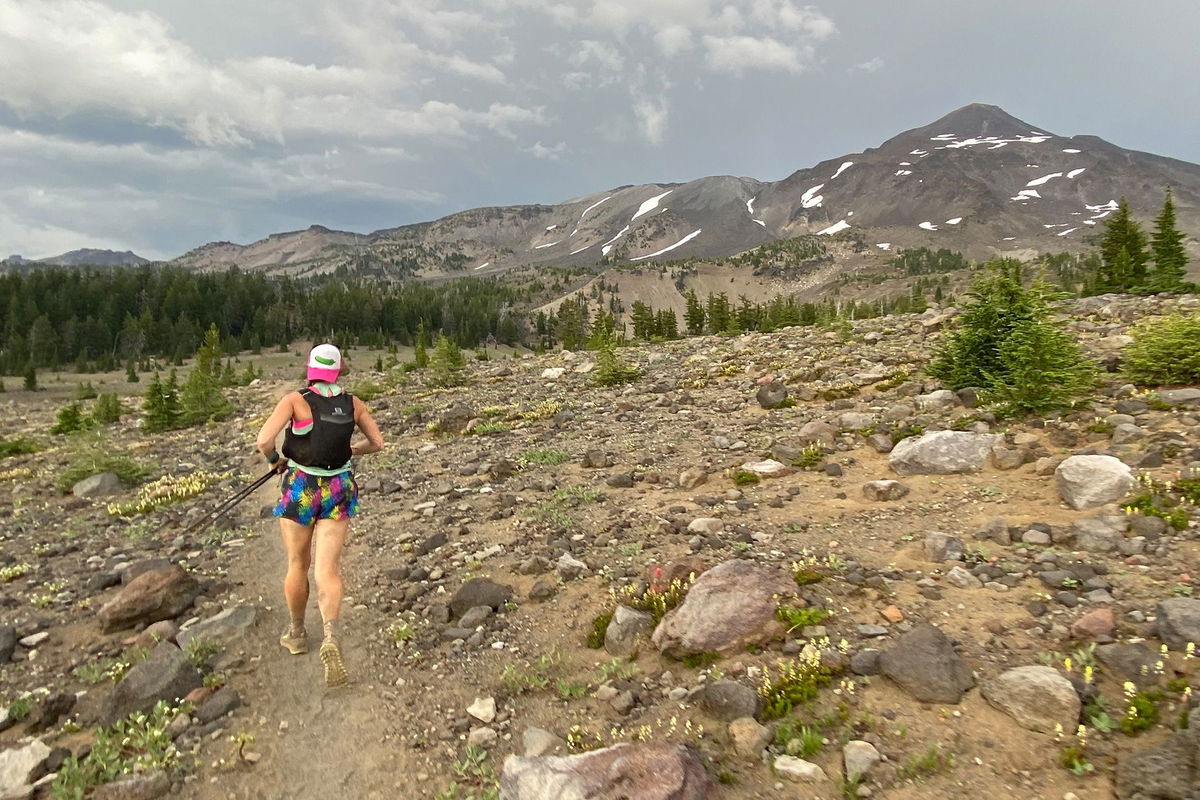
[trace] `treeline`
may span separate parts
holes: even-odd
[[[538,313],[532,324],[539,348],[598,349],[606,339],[655,341],[709,334],[735,334],[750,331],[767,332],[790,326],[825,325],[892,314],[918,313],[929,308],[923,286],[914,285],[912,293],[874,301],[841,300],[836,298],[820,303],[799,303],[792,296],[777,296],[768,302],[756,303],[741,294],[733,301],[725,292],[708,294],[703,300],[693,289],[685,294],[686,306],[682,321],[672,308],[657,309],[639,300],[631,305],[628,324],[617,324],[622,309],[614,301],[594,311],[585,297],[577,296],[564,300],[555,311]]]
[[[179,362],[197,352],[207,328],[216,325],[226,354],[284,345],[299,339],[328,339],[346,345],[380,346],[412,343],[419,324],[441,332],[460,345],[472,347],[490,338],[509,344],[518,342],[522,335],[516,308],[530,301],[530,287],[488,278],[466,278],[440,284],[413,282],[397,284],[334,277],[298,279],[270,278],[233,268],[223,273],[196,273],[181,268],[150,266],[115,270],[51,268],[0,276],[0,374],[26,374],[30,369],[72,366],[79,371],[106,370],[155,358]]]

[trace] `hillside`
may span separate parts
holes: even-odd
[[[974,796],[1145,800],[1144,786],[1166,787],[1157,798],[1184,798],[1200,781],[1200,662],[1189,648],[1199,641],[1200,387],[1137,387],[1109,372],[1077,408],[1032,419],[998,419],[970,390],[946,391],[924,371],[954,308],[927,313],[727,337],[705,336],[618,351],[642,373],[627,386],[598,386],[594,353],[560,353],[469,364],[456,386],[433,386],[427,373],[356,371],[351,388],[367,393],[388,447],[354,463],[363,506],[345,550],[344,644],[351,685],[325,689],[317,652],[291,656],[277,641],[288,620],[279,589],[285,560],[276,523],[263,517],[279,496],[274,480],[211,527],[187,530],[265,469],[251,446],[264,414],[294,383],[301,352],[260,356],[266,378],[229,392],[236,408],[227,419],[183,431],[147,434],[137,409],[83,437],[51,436],[52,398],[72,395],[66,380],[41,393],[10,390],[0,397],[0,437],[32,441],[1,460],[0,758],[6,759],[4,796],[44,796],[51,781],[57,796],[231,798],[412,797],[546,799],[582,785],[595,797],[743,800],[788,796],[901,800]],[[1112,365],[1128,344],[1131,322],[1200,311],[1200,296],[1072,299],[1060,313],[1089,356]],[[105,738],[98,731],[118,717],[187,694],[191,704]],[[102,390],[141,391],[114,374],[86,376]],[[125,475],[72,482],[105,467]],[[310,600],[309,637],[320,629]],[[90,795],[95,782],[121,781]]]
[[[451,274],[492,274],[525,264],[594,265],[691,258],[714,259],[738,253],[770,241],[811,233],[829,235],[848,230],[868,246],[883,252],[902,247],[946,247],[980,258],[996,254],[1027,256],[1039,252],[1078,251],[1123,195],[1144,220],[1159,210],[1164,185],[1173,186],[1180,228],[1190,235],[1189,249],[1200,255],[1200,165],[1121,148],[1094,136],[1059,136],[1022,121],[995,106],[971,104],[921,128],[906,131],[865,152],[847,154],[798,171],[775,183],[729,176],[708,177],[681,184],[650,183],[594,193],[562,203],[474,209],[433,221],[357,235],[315,227],[299,232],[276,234],[250,245],[211,244],[189,252],[177,261],[201,269],[231,264],[296,273],[328,271],[342,265],[370,273],[436,278]]]

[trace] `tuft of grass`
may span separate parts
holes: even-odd
[[[803,608],[787,604],[777,607],[776,615],[778,619],[788,625],[788,633],[811,626],[820,624],[834,615],[830,612],[824,609],[807,607]]]
[[[220,645],[215,641],[202,637],[197,637],[188,641],[184,649],[184,653],[192,665],[199,671],[206,673],[209,669],[209,662],[221,649]]]
[[[953,755],[942,751],[940,745],[932,745],[925,751],[909,760],[898,772],[898,778],[903,779],[920,780],[926,777],[948,771],[953,768],[954,762]]]
[[[561,666],[561,658],[558,652],[553,649],[526,665],[508,664],[500,674],[500,681],[511,694],[518,695],[533,691],[545,691],[552,685]]]
[[[470,431],[470,435],[483,436],[501,434],[510,432],[512,429],[510,425],[500,421],[487,421],[475,425]]]
[[[455,778],[447,789],[435,795],[435,800],[499,800],[499,782],[494,770],[487,762],[488,752],[484,749],[468,745],[465,750],[463,756],[455,761],[452,767]]]
[[[571,458],[570,454],[564,451],[555,449],[543,448],[545,449],[532,449],[527,451],[520,456],[518,460],[521,465],[530,465],[555,466],[568,462]]]
[[[810,470],[820,466],[825,460],[825,455],[821,446],[817,443],[813,442],[804,447],[801,452],[792,462],[792,466],[806,470]]]
[[[793,718],[782,722],[776,727],[773,740],[774,744],[783,749],[787,754],[807,759],[819,752],[824,747],[824,740],[820,730]]]
[[[10,719],[19,722],[28,718],[32,710],[32,698],[29,694],[25,694],[9,702],[7,709],[7,713]]]
[[[819,650],[815,649],[790,662],[779,662],[775,670],[764,666],[762,681],[757,691],[763,702],[763,720],[776,719],[786,716],[796,706],[815,699],[821,687],[829,683],[836,671],[822,663]]]
[[[608,627],[614,614],[614,610],[608,610],[598,615],[592,620],[592,630],[588,633],[586,641],[588,647],[592,649],[599,649],[603,647]]]
[[[761,482],[761,477],[753,472],[741,469],[735,469],[731,475],[734,485],[741,486],[755,485]]]
[[[634,585],[626,586],[616,593],[616,599],[619,604],[650,614],[654,625],[658,624],[667,613],[681,604],[695,581],[695,574],[691,573],[686,580],[677,578],[664,585],[660,583],[662,572],[661,568],[655,571],[655,581],[645,590],[639,593]]]

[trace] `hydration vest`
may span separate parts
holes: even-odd
[[[355,427],[353,397],[347,391],[332,397],[325,397],[307,387],[300,392],[312,411],[313,425],[307,434],[295,434],[292,425],[288,425],[282,450],[284,455],[299,465],[328,470],[336,469],[346,464],[351,458],[351,440]]]

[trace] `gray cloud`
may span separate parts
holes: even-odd
[[[250,4],[236,0],[0,0],[0,252],[42,256],[81,246],[131,248],[151,257],[170,257],[211,239],[247,240],[316,223],[359,231],[394,226],[480,205],[561,200],[625,183],[678,180],[725,172],[774,179],[822,159],[861,149],[970,101],[992,102],[1059,133],[1098,133],[1121,144],[1200,162],[1200,90],[1191,80],[1200,60],[1186,33],[1200,26],[1200,7],[1186,0],[1161,0],[1154,15],[1132,16],[1117,0],[1096,0],[1086,8],[1033,0],[949,6],[936,0],[889,4],[858,0],[820,7],[790,0],[407,0],[299,0]],[[1107,55],[1137,41],[1138,61],[1112,70]],[[1118,96],[1125,113],[1109,112]]]

